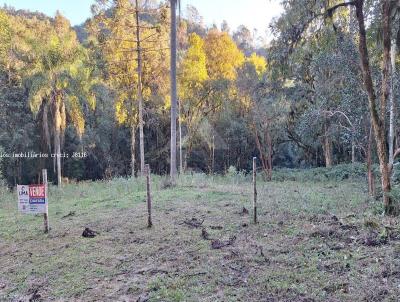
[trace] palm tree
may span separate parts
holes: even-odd
[[[61,186],[61,150],[64,133],[66,126],[66,118],[68,114],[70,120],[76,129],[80,138],[83,133],[85,124],[83,112],[82,103],[87,102],[93,109],[95,105],[95,100],[94,96],[91,92],[91,88],[95,82],[91,77],[90,69],[84,67],[84,63],[86,55],[85,50],[80,46],[75,33],[70,29],[70,25],[68,21],[57,12],[54,22],[54,27],[47,37],[47,41],[36,40],[31,42],[31,46],[30,53],[35,57],[35,61],[28,74],[27,85],[29,89],[29,103],[32,111],[36,116],[40,111],[42,119],[42,125],[45,135],[45,139],[49,149],[51,145],[50,140],[49,121],[48,116],[52,116],[51,125],[53,137],[53,151],[57,169],[57,185]]]
[[[176,39],[177,32],[176,11],[177,5],[179,0],[170,0],[171,18],[171,33],[170,37],[171,41],[171,67],[170,78],[171,84],[171,141],[170,176],[172,181],[175,181],[177,172],[176,159],[176,149],[177,138],[176,140],[177,132],[176,126],[177,116],[177,80],[176,76],[177,72],[176,66],[177,50],[177,37]]]

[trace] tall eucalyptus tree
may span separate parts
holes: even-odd
[[[177,119],[177,20],[176,15],[177,7],[179,0],[170,0],[171,20],[170,46],[171,50],[171,59],[170,73],[171,89],[171,131],[170,170],[170,176],[172,181],[175,181],[177,172],[176,160],[177,138],[176,139],[177,133],[176,125]]]
[[[390,88],[389,107],[389,132],[388,136],[389,154],[389,164],[391,171],[393,166],[395,157],[395,146],[394,146],[396,134],[396,126],[395,128],[396,118],[395,114],[396,112],[396,95],[395,91],[396,81],[396,60],[398,49],[398,45],[397,45],[400,41],[400,31],[399,27],[400,19],[400,6],[399,4],[393,8],[391,15],[392,31],[390,55],[391,67],[390,66],[391,78]]]
[[[140,165],[141,169],[140,169],[142,176],[144,173],[145,166],[144,151],[144,143],[143,120],[143,102],[142,79],[142,59],[141,36],[140,19],[139,14],[140,12],[139,7],[138,0],[135,0],[135,13],[136,29],[136,33],[137,59],[137,90],[139,110],[139,137],[140,159]]]
[[[352,3],[355,5],[357,19],[359,26],[359,50],[361,61],[361,66],[365,88],[368,94],[370,113],[375,136],[375,140],[377,145],[377,152],[380,165],[381,180],[383,195],[383,201],[386,214],[394,214],[393,200],[390,195],[391,190],[390,169],[388,159],[386,131],[385,132],[386,112],[387,103],[390,93],[390,59],[391,37],[391,24],[390,19],[393,8],[393,1],[387,0],[382,1],[383,4],[381,16],[383,39],[382,79],[380,104],[378,104],[378,100],[373,82],[369,57],[365,21],[364,4],[365,0],[357,0]]]

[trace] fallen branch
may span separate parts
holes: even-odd
[[[204,240],[212,240],[210,237],[209,233],[207,232],[205,228],[202,228],[202,232],[201,235]]]
[[[234,235],[233,237],[231,237],[227,240],[224,241],[222,240],[217,239],[212,241],[211,244],[211,248],[214,249],[219,249],[223,247],[229,246],[233,244],[235,242],[236,238]]]
[[[201,221],[196,218],[191,218],[190,220],[186,220],[185,219],[184,224],[186,224],[190,226],[196,228],[198,228],[202,225],[204,221],[204,219],[202,220]]]
[[[75,216],[76,212],[74,211],[70,211],[69,213],[61,217],[62,219],[70,217]]]
[[[185,277],[193,277],[201,275],[204,275],[208,273],[206,272],[196,272],[198,273],[189,274],[182,276]]]
[[[143,270],[136,271],[135,274],[145,275],[143,274],[148,273],[151,275],[154,275],[160,273],[165,274],[169,274],[169,271],[161,269],[141,269]]]
[[[263,258],[266,263],[270,263],[270,261],[268,257],[266,257],[263,251],[263,247],[261,246],[257,246],[258,250],[259,249],[261,257],[263,257]]]

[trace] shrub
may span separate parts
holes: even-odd
[[[230,182],[234,184],[238,184],[240,183],[247,182],[250,180],[248,176],[250,174],[245,172],[247,171],[238,171],[235,166],[230,166],[227,171],[225,175],[226,179]]]
[[[336,165],[330,168],[320,167],[316,168],[302,169],[278,169],[273,172],[273,180],[280,181],[288,180],[297,181],[332,181],[355,180],[365,180],[367,172],[366,165],[361,163],[356,163],[354,164],[342,164]],[[378,178],[378,169],[374,165],[374,172]]]

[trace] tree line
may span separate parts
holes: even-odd
[[[175,20],[176,1],[164,2],[145,0],[96,0],[92,7],[92,15],[83,25],[72,27],[67,19],[58,12],[55,17],[4,7],[0,12],[0,145],[3,152],[23,152],[28,151],[85,155],[81,157],[61,157],[42,159],[2,158],[2,175],[10,185],[36,180],[38,171],[45,167],[52,171],[50,178],[60,184],[62,176],[77,180],[98,179],[142,174],[145,163],[149,163],[155,173],[166,174],[175,165],[181,173],[191,170],[209,173],[223,173],[231,167],[241,170],[251,170],[251,157],[258,156],[266,181],[272,178],[273,167],[297,167],[330,166],[341,163],[365,162],[368,168],[370,193],[374,194],[373,163],[378,162],[386,211],[391,212],[391,177],[398,150],[397,113],[399,86],[396,70],[398,44],[400,40],[398,5],[395,1],[383,0],[328,1],[320,0],[281,1],[284,12],[269,25],[273,37],[269,43],[261,42],[256,33],[243,26],[231,31],[227,22],[207,27],[196,9],[191,5]],[[177,95],[174,95],[174,48],[174,28],[171,23],[177,21],[176,33]],[[176,131],[176,143],[170,137]]]

